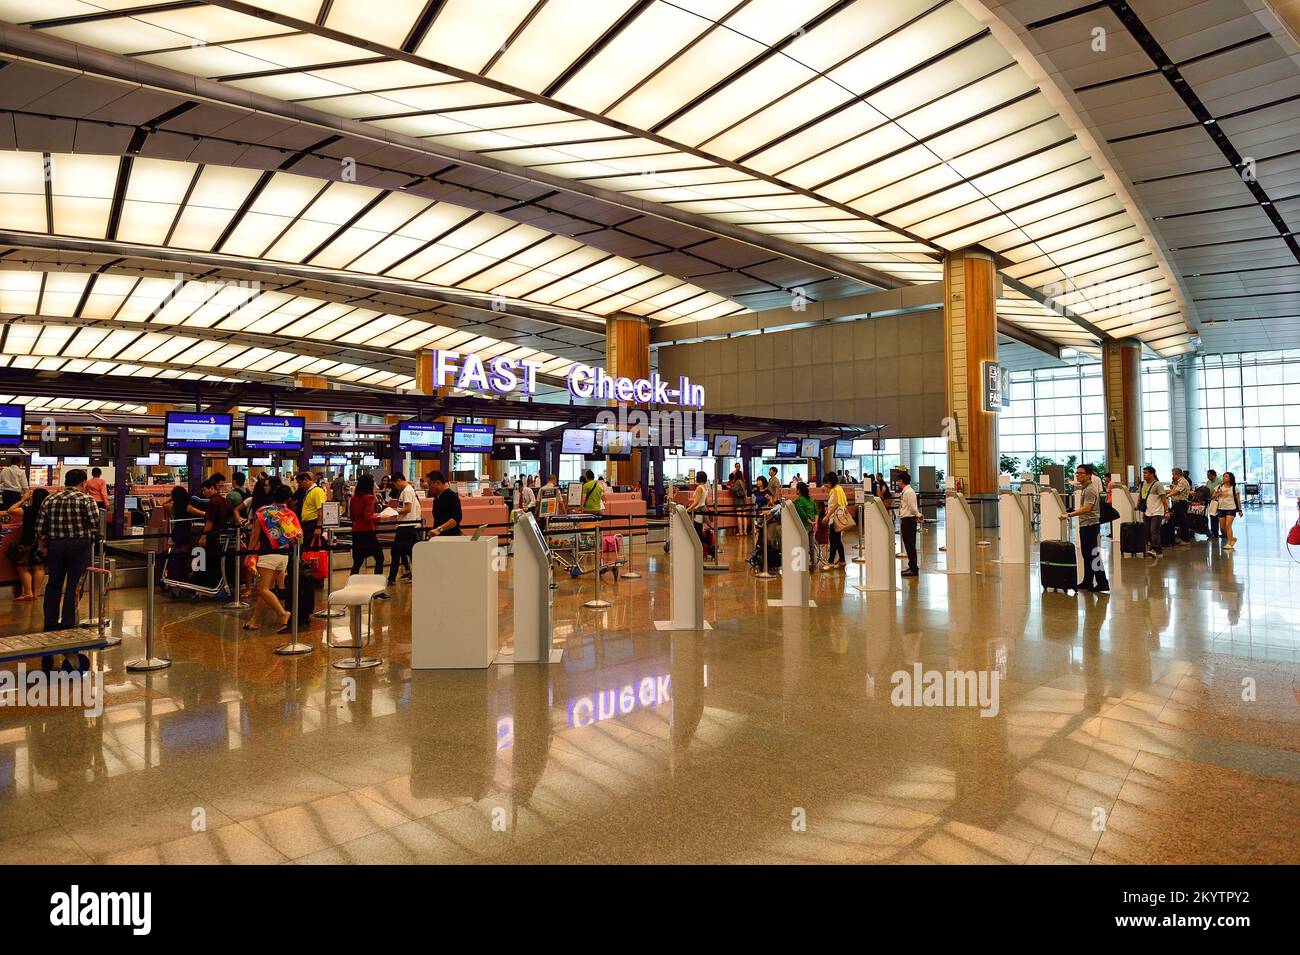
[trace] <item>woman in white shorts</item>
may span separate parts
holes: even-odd
[[[257,622],[263,606],[269,606],[278,616],[277,630],[284,633],[290,622],[291,616],[273,590],[283,587],[287,572],[289,556],[287,549],[293,540],[302,541],[302,529],[297,517],[286,505],[293,492],[286,485],[276,489],[274,501],[255,512],[249,546],[257,553],[257,587],[249,618],[243,629],[251,631],[259,629]]]

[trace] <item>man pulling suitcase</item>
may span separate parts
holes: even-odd
[[[1085,468],[1081,466],[1075,472],[1075,483],[1080,493],[1079,507],[1060,515],[1062,522],[1075,517],[1078,521],[1079,543],[1084,562],[1084,575],[1077,590],[1089,590],[1100,593],[1109,592],[1109,587],[1099,546],[1100,530],[1100,500],[1097,490]]]

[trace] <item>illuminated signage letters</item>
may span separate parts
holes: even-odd
[[[676,404],[687,407],[704,407],[704,388],[683,375],[674,383],[662,378],[655,371],[649,379],[610,376],[603,367],[575,364],[569,370],[566,381],[569,392],[574,398],[657,404]],[[502,394],[518,392],[536,394],[539,362],[498,356],[485,361],[474,354],[461,355],[457,352],[434,349],[432,354],[434,387],[450,385],[463,390],[493,391]]]

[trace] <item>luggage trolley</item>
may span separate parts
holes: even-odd
[[[618,567],[624,563],[620,547],[605,551],[606,542],[600,539],[599,515],[580,513],[546,515],[545,523],[546,537],[553,566],[575,578],[595,570],[612,572],[616,580]]]
[[[191,543],[188,548],[169,543],[167,557],[163,564],[160,582],[161,587],[175,599],[187,595],[193,598],[215,598],[228,599],[231,595],[231,589],[226,577],[226,553],[230,548],[239,549],[238,528],[222,531],[222,556],[219,561],[218,576],[215,584],[210,586],[188,578],[183,572],[188,570],[190,556],[195,545]],[[170,521],[172,525],[179,523],[197,524],[200,530],[204,522],[204,518],[183,518]]]

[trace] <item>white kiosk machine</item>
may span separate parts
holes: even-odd
[[[862,508],[862,535],[865,541],[865,555],[866,585],[856,589],[868,591],[892,591],[896,585],[896,563],[893,526],[892,521],[881,500],[875,496],[865,496]]]
[[[1040,540],[1071,541],[1071,520],[1064,521],[1059,518],[1071,509],[1062,496],[1055,488],[1046,488],[1040,493]],[[1083,558],[1080,552],[1077,540],[1075,540],[1076,563],[1078,579],[1083,579]]]
[[[443,536],[415,544],[412,553],[411,608],[411,666],[415,669],[448,669],[485,668],[491,665],[498,653],[498,605],[496,559],[497,537],[476,540],[463,536]]]
[[[810,545],[806,527],[792,500],[784,499],[780,502],[782,539],[781,543],[782,557],[782,595],[780,599],[769,599],[768,604],[772,606],[799,607],[816,607],[815,602],[809,599],[810,585]]]
[[[975,531],[973,515],[963,493],[948,491],[946,495],[946,512],[945,523],[947,574],[972,574],[975,549]]]
[[[526,512],[514,524],[515,545],[512,563],[514,638],[513,661],[561,663],[564,651],[552,647],[552,615],[548,549],[534,516]]]
[[[671,561],[670,572],[670,600],[672,616],[668,621],[656,620],[655,625],[658,630],[711,630],[711,626],[704,620],[703,593],[704,560],[702,543],[692,524],[690,516],[685,507],[674,502],[669,504],[670,516],[669,532]]]
[[[999,490],[999,511],[1000,559],[1001,563],[1024,564],[1028,562],[1031,543],[1031,533],[1029,517],[1027,510],[1028,498],[1007,488]]]

